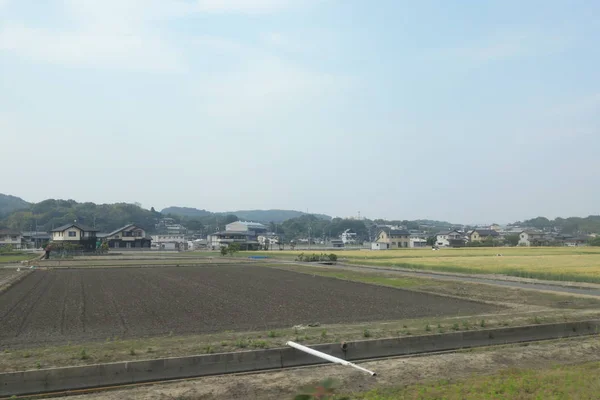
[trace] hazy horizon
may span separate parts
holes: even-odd
[[[579,1],[487,1],[450,4],[442,1],[409,2],[389,0],[374,3],[355,0],[50,0],[0,0],[0,156],[5,166],[0,192],[36,202],[52,197],[99,203],[134,202],[159,210],[175,205],[216,211],[263,209],[290,209],[344,217],[360,214],[366,218],[443,220],[458,223],[506,223],[543,216],[550,218],[600,214],[597,153],[600,148],[600,50],[598,46],[600,3]]]

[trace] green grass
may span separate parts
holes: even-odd
[[[600,397],[600,362],[594,362],[577,365],[561,366],[540,370],[506,370],[490,376],[478,376],[463,381],[453,382],[442,380],[434,383],[414,385],[403,387],[387,389],[377,389],[361,394],[353,394],[352,399],[374,400],[417,399],[421,400],[436,399],[459,400],[500,399],[537,399],[549,400],[560,399],[596,399]]]
[[[37,254],[0,254],[0,264],[5,263],[14,263],[18,262],[32,259],[37,257],[39,255]]]

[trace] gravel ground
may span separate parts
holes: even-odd
[[[121,400],[125,399],[148,400],[214,400],[218,399],[237,400],[278,400],[293,399],[300,386],[313,385],[326,377],[337,379],[346,393],[361,392],[376,388],[394,387],[436,381],[443,379],[454,381],[514,368],[532,369],[543,368],[550,368],[554,365],[567,365],[600,360],[600,340],[596,337],[537,343],[485,349],[469,352],[450,353],[408,358],[396,358],[360,363],[364,367],[377,372],[377,376],[373,377],[351,368],[335,365],[303,368],[255,374],[216,376],[184,381],[78,396],[69,396],[69,400]],[[497,398],[510,398],[500,394]],[[591,375],[589,379],[598,379]]]
[[[262,330],[275,329],[316,322],[328,324],[391,320],[411,318],[481,314],[498,310],[494,306],[470,301],[334,279],[248,265],[240,266],[175,267],[147,268],[37,270],[0,296],[0,343],[7,347],[13,346],[88,340],[102,340],[116,336],[126,338],[159,335]]]

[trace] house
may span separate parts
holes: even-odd
[[[379,230],[375,239],[375,243],[386,244],[388,249],[408,248],[410,244],[410,233],[405,230],[395,229],[384,227]]]
[[[52,242],[61,244],[68,243],[81,246],[87,250],[94,250],[97,245],[97,236],[98,230],[75,222],[73,223],[64,225],[54,229],[51,231],[52,235]]]
[[[464,245],[464,241],[462,233],[455,230],[449,231],[441,231],[436,234],[436,245],[439,247],[460,247]]]
[[[146,236],[145,230],[133,224],[128,224],[114,231],[104,235],[98,234],[99,237],[108,243],[109,248],[150,248],[152,239]]]
[[[38,249],[43,247],[53,238],[49,233],[45,232],[29,231],[25,231],[27,232],[22,232],[22,247],[33,249]]]
[[[339,239],[332,239],[331,242],[331,247],[336,248],[343,248],[345,244],[344,244],[343,240]]]
[[[341,239],[345,246],[346,245],[351,244],[355,244],[357,241],[357,233],[354,232],[350,229],[346,229],[341,235]]]
[[[227,231],[218,232],[208,235],[207,241],[209,249],[217,250],[223,247],[228,247],[231,243],[236,243],[240,245],[241,250],[259,250],[259,242],[254,236],[247,232],[231,231]]]
[[[183,233],[163,233],[151,236],[151,246],[158,249],[163,250],[184,250],[187,242]]]
[[[422,238],[416,237],[411,237],[409,240],[409,247],[414,248],[423,248],[427,247],[427,240]]]
[[[22,236],[20,232],[9,230],[0,230],[0,247],[9,246],[14,250],[18,250],[22,248]]]
[[[544,238],[544,233],[540,231],[532,230],[524,230],[519,233],[519,239],[518,246],[533,246],[540,245]]]
[[[499,233],[497,231],[489,229],[476,229],[472,231],[471,232],[469,236],[469,241],[472,242],[480,242],[488,240],[497,238],[499,237]]]

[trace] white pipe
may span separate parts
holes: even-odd
[[[327,354],[305,346],[299,344],[291,341],[289,341],[285,344],[299,350],[334,363],[340,364],[345,366],[349,366],[362,371],[368,373],[372,376],[376,376],[376,373],[359,366],[350,362]]]

